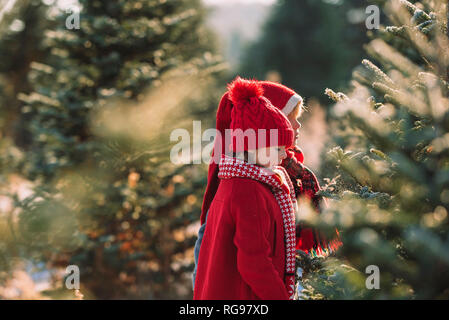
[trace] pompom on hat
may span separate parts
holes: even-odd
[[[290,149],[294,144],[294,138],[295,134],[289,121],[283,113],[279,109],[275,108],[269,100],[264,95],[264,90],[259,81],[243,79],[238,77],[228,85],[229,98],[234,106],[231,112],[231,121],[230,125],[232,142],[230,147],[233,152],[239,152],[277,146],[284,146]],[[263,133],[259,132],[262,128],[266,131]],[[274,139],[271,135],[274,134]]]

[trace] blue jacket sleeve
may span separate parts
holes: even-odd
[[[198,262],[200,249],[204,233],[206,225],[207,220],[207,216],[209,211],[206,212],[205,222],[200,228],[198,233],[198,237],[195,244],[194,251],[194,264],[195,264],[193,273],[192,278],[192,288],[194,289],[196,275]]]

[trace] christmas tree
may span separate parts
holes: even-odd
[[[333,198],[330,208],[322,214],[316,224],[325,229],[339,228],[344,243],[338,258],[330,259],[321,270],[311,274],[305,282],[305,297],[319,298],[418,299],[447,299],[449,295],[449,224],[448,215],[449,191],[448,168],[449,145],[447,141],[449,126],[449,88],[448,84],[449,48],[447,17],[447,1],[426,1],[413,3],[403,0],[389,0],[382,3],[390,25],[374,32],[372,41],[365,46],[371,59],[362,60],[362,65],[354,70],[351,93],[345,94],[327,90],[327,95],[337,102],[333,108],[335,147],[329,151],[326,166],[333,166],[336,170],[326,186],[323,194]]]
[[[240,70],[243,76],[265,79],[270,72],[275,72],[279,74],[282,83],[296,90],[306,98],[319,98],[324,103],[328,103],[321,93],[324,86],[342,88],[350,78],[352,68],[356,67],[362,56],[361,44],[365,42],[364,21],[360,16],[364,17],[365,6],[358,1],[351,0],[337,1],[313,0],[298,1],[292,0],[281,0],[274,5],[270,17],[264,26],[261,38],[249,47],[243,57]]]
[[[11,231],[10,226],[13,220],[13,209],[12,200],[14,185],[20,173],[22,165],[26,160],[22,149],[26,149],[30,141],[27,119],[22,112],[23,104],[18,98],[19,93],[30,93],[31,87],[28,77],[31,63],[43,59],[46,53],[42,45],[43,34],[39,30],[50,26],[52,21],[46,17],[48,7],[40,1],[17,0],[12,7],[6,5],[0,9],[0,202],[2,202],[2,214],[0,220],[0,271],[11,271],[14,263],[9,257],[19,254],[15,236]],[[7,273],[0,272],[0,281],[7,279]]]
[[[30,114],[31,145],[27,151],[23,174],[35,184],[33,195],[22,201],[17,200],[16,205],[21,209],[17,229],[25,246],[23,256],[46,262],[49,267],[65,267],[71,264],[77,265],[82,275],[81,290],[86,297],[107,298],[131,297],[166,298],[190,295],[188,271],[194,269],[189,258],[197,235],[185,229],[197,219],[206,173],[204,166],[175,164],[170,159],[170,133],[177,128],[192,127],[192,121],[206,114],[211,120],[217,98],[209,76],[221,71],[220,59],[214,55],[215,49],[212,35],[203,25],[204,10],[199,0],[136,0],[94,1],[80,0],[79,7],[57,14],[54,27],[46,30],[44,46],[51,51],[44,62],[32,62],[30,76],[33,83],[33,92],[19,96],[26,105],[24,112]]]

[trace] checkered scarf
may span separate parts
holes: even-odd
[[[277,166],[272,170],[253,165],[236,158],[222,155],[219,167],[218,177],[221,179],[228,179],[237,177],[253,179],[266,184],[270,186],[280,207],[283,219],[285,235],[286,261],[286,269],[284,282],[287,288],[290,300],[294,300],[295,290],[295,247],[296,243],[295,226],[295,211],[297,207],[294,188],[286,171],[282,166]]]

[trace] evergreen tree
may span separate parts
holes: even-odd
[[[336,169],[335,177],[325,187],[324,194],[335,199],[317,223],[323,228],[337,227],[341,232],[343,244],[340,259],[330,259],[324,268],[310,275],[306,282],[306,295],[313,298],[361,298],[394,299],[400,298],[445,299],[449,298],[449,226],[448,213],[449,193],[448,174],[449,88],[448,84],[449,46],[447,23],[447,1],[410,2],[405,0],[387,0],[384,7],[391,25],[378,31],[366,48],[373,61],[365,59],[353,74],[352,91],[347,95],[329,90],[325,92],[337,103],[333,108],[333,116],[336,123],[333,133],[337,142],[336,147],[329,151],[327,165],[333,164]],[[373,271],[370,266],[378,267],[379,283],[368,277]],[[371,284],[377,289],[368,290]]]
[[[300,94],[308,98],[315,97],[323,100],[323,104],[328,102],[322,98],[321,92],[323,87],[342,87],[350,78],[351,69],[355,67],[362,56],[361,45],[365,40],[364,33],[364,20],[358,19],[357,15],[362,10],[360,1],[345,0],[341,1],[309,0],[302,1],[286,0],[280,0],[273,7],[273,12],[264,27],[263,35],[257,42],[250,46],[244,56],[241,68],[242,75],[264,79],[269,71],[277,71],[282,79],[282,83],[297,90]]]
[[[100,298],[138,297],[167,298],[191,294],[188,288],[178,293],[178,282],[181,287],[191,283],[185,272],[193,269],[188,257],[193,247],[196,235],[186,233],[186,229],[197,217],[200,210],[200,195],[205,184],[205,167],[196,165],[177,165],[170,162],[170,131],[205,113],[212,119],[211,107],[217,99],[212,86],[207,83],[207,74],[220,71],[219,60],[214,55],[214,40],[203,24],[204,10],[199,0],[134,0],[96,1],[80,0],[80,29],[66,29],[66,20],[76,16],[59,13],[57,26],[45,32],[45,44],[52,52],[44,63],[33,63],[31,75],[35,91],[21,97],[32,114],[30,128],[33,138],[24,173],[36,183],[35,194],[18,204],[21,208],[19,228],[23,241],[29,243],[27,254],[52,266],[78,265],[82,275],[82,291],[84,295]],[[208,91],[201,93],[206,86]]]
[[[29,137],[27,127],[27,119],[23,117],[22,110],[23,105],[18,98],[19,93],[30,92],[31,88],[27,77],[30,69],[31,61],[39,61],[45,55],[45,51],[41,45],[43,36],[40,30],[45,27],[50,25],[51,20],[47,19],[46,12],[48,7],[40,1],[18,0],[10,10],[3,8],[0,20],[0,196],[3,202],[8,204],[11,196],[10,184],[15,175],[20,174],[21,166],[25,160],[24,153],[20,151],[19,146],[25,148],[29,142]],[[9,226],[13,218],[11,205],[5,205],[0,216],[0,244],[0,270],[9,271],[12,267],[13,261],[9,258],[17,253],[14,236],[10,232]]]
[[[22,147],[26,147],[30,139],[28,135],[26,121],[21,113],[22,104],[18,98],[19,93],[27,93],[31,90],[28,78],[31,61],[40,61],[46,54],[42,44],[43,35],[40,31],[50,26],[52,21],[47,14],[48,6],[40,1],[22,0],[15,1],[13,8],[5,14],[0,22],[1,25],[0,32],[0,115],[2,120],[1,129],[1,136],[12,138],[15,143]]]

